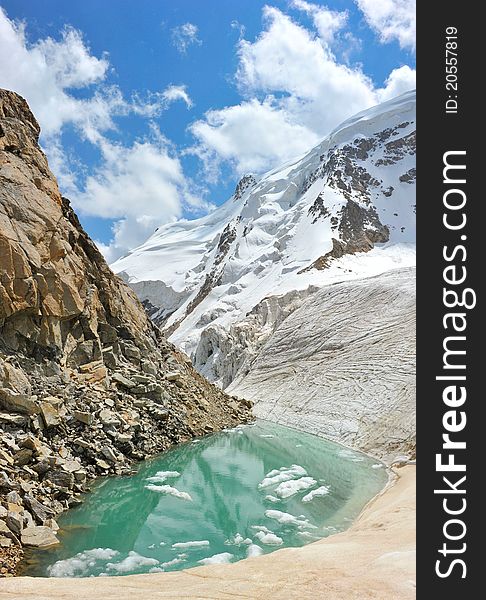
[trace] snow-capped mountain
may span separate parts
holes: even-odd
[[[161,227],[142,245],[111,266],[133,287],[154,319],[166,330],[173,342],[192,357],[197,368],[207,376],[225,386],[231,383],[246,355],[228,365],[223,343],[232,328],[271,296],[286,296],[293,302],[330,283],[376,275],[395,268],[413,265],[415,258],[415,91],[360,113],[342,124],[309,153],[257,179],[250,175],[243,176],[231,198],[211,214],[196,220],[183,220]],[[269,321],[274,328],[277,316],[267,316],[261,331]]]

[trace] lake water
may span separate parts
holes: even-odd
[[[82,505],[63,514],[59,519],[61,545],[49,550],[31,552],[26,558],[23,575],[72,577],[111,576],[185,569],[203,564],[230,562],[287,547],[301,546],[347,528],[365,505],[387,482],[387,474],[383,465],[366,456],[320,438],[267,422],[258,421],[254,424],[222,432],[175,447],[168,452],[139,466],[135,475],[129,477],[103,478],[96,482]]]

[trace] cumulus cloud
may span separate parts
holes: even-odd
[[[113,259],[142,242],[158,225],[181,216],[185,204],[192,210],[204,208],[186,187],[179,160],[165,138],[154,129],[149,137],[129,145],[116,144],[110,141],[109,132],[117,129],[120,116],[136,115],[147,118],[157,117],[174,102],[181,101],[190,109],[193,104],[185,85],[171,85],[161,92],[148,92],[126,98],[118,87],[107,83],[110,65],[107,55],[95,57],[79,31],[68,27],[63,30],[58,41],[49,37],[30,44],[23,24],[10,21],[4,11],[0,8],[0,55],[10,59],[0,61],[0,86],[16,91],[26,98],[39,121],[42,131],[42,143],[47,152],[51,167],[57,176],[63,193],[69,196],[81,214],[115,220],[112,243],[99,245],[109,259]],[[83,180],[84,166],[62,145],[62,133],[66,126],[73,126],[80,137],[94,145],[101,155],[101,162],[92,174]],[[84,89],[83,99],[73,95],[75,89]]]
[[[243,97],[241,104],[210,111],[190,128],[197,141],[192,151],[205,161],[207,172],[217,173],[222,162],[229,162],[239,174],[247,171],[262,172],[307,150],[342,121],[357,112],[408,89],[414,73],[409,67],[398,69],[391,74],[383,89],[378,88],[363,72],[360,66],[351,67],[337,58],[333,50],[337,35],[346,24],[347,14],[335,12],[302,0],[293,0],[292,6],[311,15],[315,26],[315,32],[303,27],[277,8],[266,6],[263,10],[264,28],[255,41],[240,40],[237,49],[239,62],[235,80]]]
[[[175,101],[181,100],[185,103],[187,108],[193,108],[193,102],[188,93],[185,85],[170,85],[163,93],[163,97],[165,101],[169,104]]]
[[[388,77],[385,83],[385,87],[377,92],[379,100],[382,102],[388,100],[397,96],[416,87],[416,71],[407,65],[401,67],[393,70]]]
[[[406,49],[415,50],[416,42],[416,0],[356,0],[356,3],[363,13],[368,24],[379,36],[382,42],[389,42],[393,40],[397,40],[402,48]]]
[[[347,11],[332,11],[325,7],[321,6],[302,0],[294,0],[290,3],[292,7],[306,13],[311,16],[320,38],[327,44],[333,43],[336,33],[344,27],[347,21],[348,15]]]
[[[104,140],[100,145],[102,161],[99,167],[87,177],[82,191],[75,196],[74,205],[81,214],[117,220],[113,229],[113,239],[110,245],[103,248],[108,258],[113,260],[139,244],[152,234],[156,227],[181,217],[185,204],[194,205],[194,198],[190,195],[179,159],[173,151],[168,140],[154,127],[151,134],[147,139],[136,141],[132,146],[125,146]]]
[[[193,150],[205,163],[207,175],[211,174],[213,179],[217,178],[217,165],[223,160],[234,164],[239,172],[260,172],[264,168],[280,163],[307,150],[319,141],[319,136],[311,130],[288,119],[285,111],[279,109],[271,97],[261,102],[255,98],[237,105],[207,112],[204,120],[197,121],[190,127],[192,134],[201,142]]]
[[[198,36],[198,27],[194,24],[188,22],[179,26],[175,27],[171,30],[171,35],[172,43],[180,53],[185,54],[190,45],[201,45],[202,43]]]

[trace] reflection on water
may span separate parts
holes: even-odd
[[[29,553],[24,565],[24,574],[32,575],[71,576],[116,575],[188,568],[209,562],[229,562],[288,546],[300,546],[345,528],[369,499],[383,487],[387,478],[385,470],[370,458],[317,437],[274,424],[260,421],[255,424],[216,434],[178,446],[157,458],[141,464],[135,476],[103,479],[96,483],[83,505],[62,515],[59,520],[62,544],[54,549]],[[268,485],[261,485],[266,477]]]

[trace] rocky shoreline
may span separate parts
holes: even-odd
[[[148,399],[146,389],[154,379],[144,375],[137,375],[132,368],[110,372],[100,363],[93,363],[81,373],[69,370],[47,377],[31,361],[30,382],[24,377],[29,361],[20,369],[9,362],[2,362],[3,373],[22,391],[15,396],[7,386],[0,389],[0,402],[4,411],[7,396],[10,402],[10,411],[0,413],[0,576],[16,575],[23,547],[45,548],[58,543],[56,516],[79,504],[93,479],[105,475],[130,475],[134,462],[146,459],[178,443],[250,420],[249,402],[230,398],[217,418],[188,423],[181,418],[182,409],[193,411],[196,406],[215,401],[219,394],[224,401],[224,394],[193,373],[187,358],[168,347],[169,351],[159,399]],[[84,378],[98,372],[104,374],[102,382],[88,382]],[[145,393],[139,386],[138,396],[133,392],[144,377]],[[190,380],[195,377],[199,379],[200,388]],[[201,387],[206,387],[207,395],[200,395]],[[152,361],[143,361],[146,370]]]
[[[56,516],[79,503],[91,480],[99,475],[122,475],[130,473],[132,464],[161,452],[178,443],[251,420],[251,403],[229,396],[203,378],[193,368],[188,358],[173,347],[148,317],[133,291],[114,275],[97,248],[84,231],[68,200],[62,197],[38,143],[40,129],[25,100],[13,92],[0,89],[0,576],[13,575],[24,547],[48,547],[58,542]]]
[[[176,572],[101,578],[38,578],[22,577],[4,582],[0,597],[8,599],[64,600],[74,598],[78,600],[92,600],[100,598],[123,600],[134,600],[159,597],[189,600],[208,598],[222,600],[230,595],[240,598],[271,598],[277,600],[321,598],[325,590],[326,600],[414,600],[416,595],[415,582],[416,513],[415,466],[394,467],[395,478],[385,490],[369,503],[355,522],[346,531],[298,548],[288,548],[228,565],[212,565]]]

